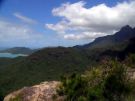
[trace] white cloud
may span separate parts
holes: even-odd
[[[110,7],[105,4],[101,4],[94,6],[90,8],[86,8],[85,5],[86,3],[83,1],[82,1],[75,3],[71,4],[69,3],[63,4],[59,7],[52,10],[53,15],[56,16],[61,17],[61,21],[55,24],[46,24],[46,27],[59,33],[66,33],[62,36],[66,39],[93,39],[97,37],[106,35],[107,34],[111,34],[115,31],[119,30],[122,26],[128,25],[135,26],[135,1],[132,1],[119,3],[113,7]],[[90,33],[88,34],[83,34],[85,33]],[[70,33],[72,30],[72,34]],[[76,34],[77,33],[79,34]]]
[[[106,33],[102,33],[98,32],[99,33],[91,32],[83,32],[80,34],[76,33],[78,34],[66,34],[63,36],[65,39],[76,40],[85,39],[89,39],[93,40],[95,37],[99,37],[105,35],[106,35]]]
[[[17,12],[13,14],[13,15],[22,21],[29,24],[36,24],[38,22],[34,20],[25,16],[24,16],[21,14]]]
[[[42,43],[42,46],[45,42],[44,39],[45,41],[45,37],[44,35],[33,30],[29,27],[24,25],[19,25],[14,23],[14,25],[12,22],[0,20],[0,46],[32,46],[30,47],[34,46],[32,47],[39,45],[39,47]]]
[[[48,28],[58,32],[61,33],[65,33],[65,31],[67,27],[67,25],[65,21],[62,21],[56,24],[57,25],[51,24],[46,24],[46,28],[47,26]]]

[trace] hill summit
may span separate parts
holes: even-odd
[[[122,43],[126,41],[127,41],[132,38],[135,37],[135,28],[133,28],[128,25],[127,25],[123,27],[117,32],[112,35],[109,35],[101,37],[96,38],[93,42],[80,46],[75,46],[78,48],[84,48],[87,49],[85,48],[91,49],[100,48],[104,48],[112,46],[116,46],[114,45]]]

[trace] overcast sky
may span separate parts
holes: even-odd
[[[122,26],[129,25],[133,27],[135,26],[135,0],[81,0],[83,1],[75,0],[3,0],[3,1],[0,5],[0,47],[9,47],[22,46],[34,48],[40,47],[55,46],[68,46],[79,45],[87,43],[93,41],[95,38],[107,35],[112,34],[119,30]]]

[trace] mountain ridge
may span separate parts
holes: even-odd
[[[78,48],[86,49],[89,48],[87,49],[100,48],[98,47],[102,48],[112,45],[114,45],[120,42],[123,42],[130,39],[130,38],[135,37],[135,28],[133,28],[128,25],[127,25],[123,27],[119,30],[119,31],[111,35],[109,35],[101,37],[96,38],[93,42],[83,45],[79,46],[79,45],[73,47]]]

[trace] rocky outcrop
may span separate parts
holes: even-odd
[[[56,91],[57,89],[60,84],[60,82],[56,81],[52,81],[48,82],[44,82],[38,85],[37,85],[30,87],[25,87],[8,95],[4,98],[4,101],[64,101],[64,97],[60,96],[58,96]]]

